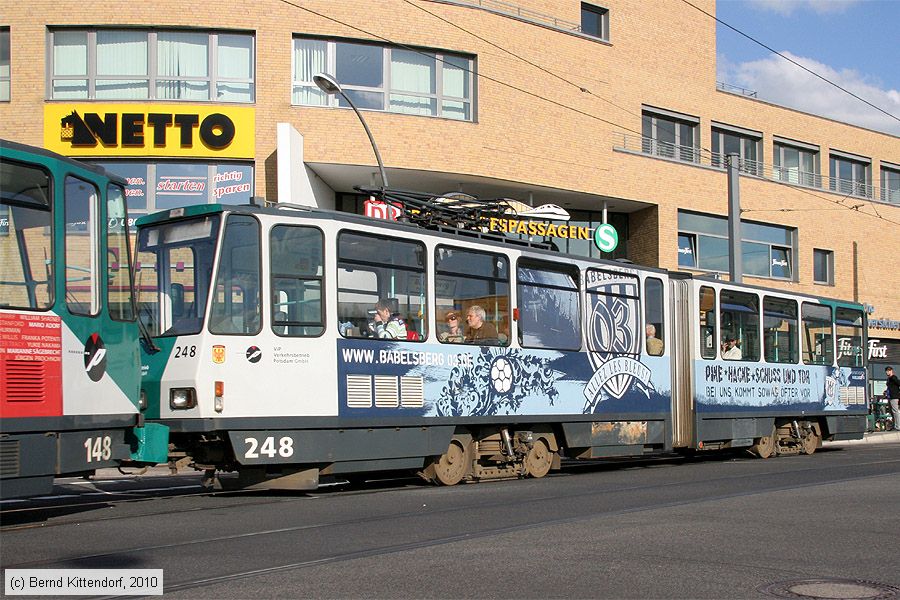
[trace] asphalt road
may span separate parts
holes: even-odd
[[[194,477],[143,479],[144,489],[173,491],[127,492],[128,483],[100,482],[63,486],[71,494],[58,500],[3,504],[0,564],[3,568],[162,568],[167,598],[713,598],[838,597],[900,599],[900,443],[825,448],[813,455],[758,460],[738,455],[577,467],[543,479],[486,483],[440,488],[405,480],[308,494],[267,492],[202,494]]]

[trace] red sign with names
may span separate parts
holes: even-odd
[[[62,416],[62,323],[60,317],[52,314],[10,313],[0,313],[0,417],[13,417]]]

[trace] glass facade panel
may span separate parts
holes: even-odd
[[[336,60],[336,71],[335,76],[342,86],[355,86],[375,88],[382,87],[384,82],[383,56],[384,52],[380,46],[350,43],[337,43],[335,52]]]

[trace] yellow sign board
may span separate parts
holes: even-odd
[[[587,227],[564,224],[555,224],[542,221],[491,218],[489,224],[489,230],[505,233],[520,234],[531,236],[554,237],[572,239],[591,239],[591,229]]]
[[[192,157],[255,158],[255,108],[247,107],[180,104],[127,104],[55,103],[44,105],[44,145],[47,149],[69,156],[116,157]]]

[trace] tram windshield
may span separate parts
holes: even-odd
[[[206,313],[220,222],[218,214],[205,217],[150,226],[141,229],[138,234],[135,276],[140,318],[152,336],[192,335],[201,331]]]

